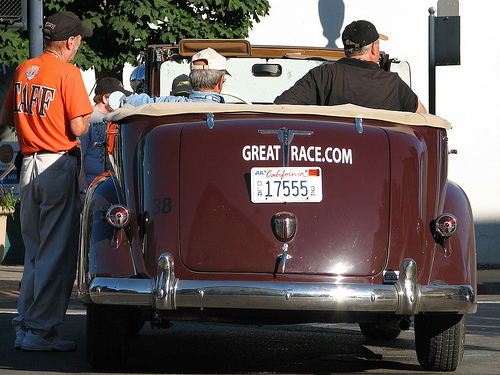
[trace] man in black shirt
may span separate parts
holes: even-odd
[[[378,64],[380,56],[379,45],[379,39],[388,40],[387,36],[378,33],[374,25],[367,21],[355,21],[346,27],[342,35],[346,57],[333,64],[325,64],[312,69],[292,87],[284,92],[275,99],[274,104],[330,105],[351,104],[372,108],[412,112],[427,113],[417,96],[398,74],[382,70]]]

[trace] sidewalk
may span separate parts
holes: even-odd
[[[492,269],[478,269],[477,277],[478,287],[478,295],[500,295],[500,268],[494,268]]]
[[[17,302],[19,295],[20,282],[22,278],[23,266],[12,266],[0,265],[0,309],[17,309]],[[72,310],[77,309],[84,309],[84,306],[79,301],[77,297],[76,286],[76,282],[75,284],[68,309]]]
[[[6,266],[0,265],[0,308],[15,308],[16,304],[19,294],[19,287],[22,274],[23,266]]]
[[[19,287],[22,276],[23,266],[10,266],[0,265],[0,308],[16,308],[16,305],[19,294]],[[477,278],[478,276],[478,295],[500,295],[500,269],[478,269]],[[70,303],[70,308],[78,309],[79,308],[83,308],[83,305],[78,301],[75,286]]]

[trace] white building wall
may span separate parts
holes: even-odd
[[[497,32],[497,17],[500,6],[497,0],[463,0],[459,2],[461,21],[461,65],[437,67],[436,76],[436,114],[452,123],[453,129],[449,131],[450,147],[458,150],[458,155],[450,155],[449,177],[461,185],[468,195],[475,215],[478,263],[484,265],[500,265],[500,113],[497,109],[500,105],[500,50],[493,39]],[[365,19],[375,24],[379,32],[389,36],[389,41],[381,41],[381,48],[393,57],[409,61],[412,71],[412,87],[424,105],[428,108],[428,23],[430,6],[437,9],[437,1],[395,0],[268,0],[271,6],[270,15],[254,26],[248,39],[254,44],[302,45],[319,46],[342,46],[340,35],[345,26],[354,20]]]

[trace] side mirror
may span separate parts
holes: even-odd
[[[142,64],[140,66],[135,68],[132,72],[130,78],[130,84],[132,88],[133,92],[139,94],[144,92],[145,72],[145,66],[146,65]]]
[[[391,59],[389,63],[390,63],[390,71],[398,73],[401,78],[406,82],[409,87],[411,87],[411,72],[409,63],[406,61],[400,61],[396,59]]]

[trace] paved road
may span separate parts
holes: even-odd
[[[230,373],[313,373],[424,374],[417,362],[414,350],[413,330],[403,332],[398,339],[391,341],[374,342],[364,338],[355,324],[310,324],[290,326],[243,327],[235,325],[220,325],[208,323],[178,322],[169,330],[153,330],[147,325],[131,343],[132,352],[127,365],[122,371],[128,374],[155,373],[195,374]],[[29,353],[13,350],[14,333],[9,327],[15,309],[0,309],[0,371],[1,375],[48,374],[83,374],[94,373],[85,359],[85,315],[80,305],[73,304],[62,332],[66,337],[78,341],[78,351],[70,353]],[[460,367],[454,374],[498,374],[500,366],[500,296],[480,296],[478,313],[468,316],[465,356]]]

